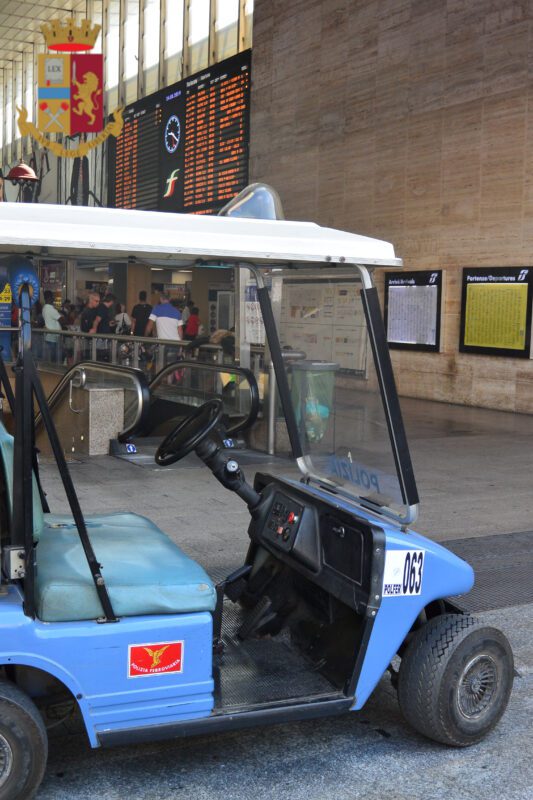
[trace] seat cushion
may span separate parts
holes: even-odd
[[[124,513],[85,517],[88,534],[96,556],[100,564],[114,611],[117,616],[127,616],[182,613],[215,610],[216,594],[212,581],[202,567],[186,555],[152,522],[139,515]],[[71,516],[44,514],[44,525],[37,548],[36,601],[37,615],[42,621],[53,622],[95,619],[102,616],[102,610],[76,527]]]
[[[13,507],[13,485],[14,463],[14,437],[8,433],[3,424],[0,421],[0,450],[2,457],[5,475],[7,483],[9,503],[11,512]],[[33,513],[33,526],[34,540],[38,540],[44,524],[44,520],[41,500],[35,474],[32,475],[32,487],[33,501],[32,505]]]

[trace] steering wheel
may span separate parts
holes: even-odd
[[[223,405],[220,399],[213,399],[200,406],[190,415],[179,423],[165,438],[159,446],[155,455],[155,462],[161,466],[167,466],[180,460],[195,449],[201,442],[213,429],[221,419],[223,411]]]

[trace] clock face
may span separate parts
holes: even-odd
[[[179,118],[175,115],[171,115],[168,120],[165,127],[165,133],[164,140],[167,151],[172,154],[177,150],[180,140],[180,123]]]

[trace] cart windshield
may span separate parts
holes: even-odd
[[[333,486],[336,490],[401,518],[414,512],[405,509],[418,502],[375,288],[364,292],[361,273],[357,267],[343,273],[308,270],[285,270],[279,273],[273,272],[271,293],[298,436],[303,457],[298,459],[301,470],[311,478]]]
[[[277,350],[275,371],[283,398],[283,413],[271,403],[274,423],[285,414],[292,450],[305,477],[326,482],[332,488],[404,521],[413,521],[418,500],[376,291],[364,265],[401,267],[390,243],[307,223],[275,220],[160,214],[154,212],[62,206],[59,212],[54,206],[0,203],[0,253],[22,252],[35,258],[86,258],[90,253],[90,263],[141,263],[154,269],[170,268],[190,272],[192,267],[249,269],[259,278],[259,291],[252,284],[239,291],[239,321],[235,331],[238,347],[265,343],[260,310],[268,315],[267,332]],[[209,324],[217,322],[216,304],[211,305],[211,286],[203,277],[199,285],[209,289]],[[263,277],[271,281],[272,308],[266,299]],[[279,341],[290,356],[282,360]],[[274,425],[281,439],[283,425]],[[277,441],[276,450],[281,452],[284,443]]]

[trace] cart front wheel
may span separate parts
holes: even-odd
[[[401,709],[408,722],[421,733],[436,741],[453,746],[467,746],[478,742],[495,727],[505,710],[512,688],[514,672],[513,655],[508,641],[502,632],[468,616],[449,614],[433,618],[415,633],[402,658],[398,680],[398,696]]]
[[[1,680],[0,685],[0,800],[27,800],[32,797],[40,784],[44,773],[47,757],[47,733],[39,712],[30,698],[10,682]]]

